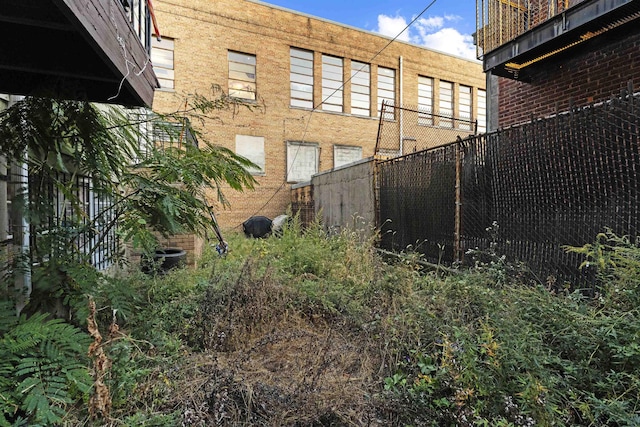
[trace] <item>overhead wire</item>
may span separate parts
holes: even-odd
[[[338,92],[344,89],[345,86],[356,76],[363,70],[368,63],[371,63],[393,43],[406,31],[426,12],[435,4],[437,0],[433,0],[416,16],[394,37],[383,47],[376,53],[358,70],[354,73],[329,95],[325,97],[322,101],[313,107],[309,114],[300,142],[304,144],[313,113],[329,99]],[[287,184],[287,178],[294,164],[300,149],[300,144],[297,148],[292,160],[291,165],[287,170],[282,184],[276,189],[274,193],[253,215],[255,215],[265,208]],[[239,227],[241,224],[235,227],[235,228]]]

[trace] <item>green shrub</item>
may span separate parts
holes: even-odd
[[[607,309],[577,293],[569,295],[553,295],[545,289],[527,286],[493,287],[481,277],[472,275],[443,281],[429,288],[418,306],[410,303],[408,315],[424,325],[424,334],[409,347],[410,341],[403,341],[402,356],[392,372],[405,379],[405,384],[386,390],[407,420],[416,419],[440,425],[598,425],[624,426],[637,425],[640,409],[637,404],[640,380],[637,340],[640,336],[640,321],[637,310],[623,312]]]
[[[0,425],[6,426],[25,423],[31,426],[60,424],[68,411],[76,402],[86,400],[92,385],[92,380],[88,374],[86,353],[90,342],[89,336],[85,333],[59,319],[49,320],[45,314],[16,318],[9,304],[5,304],[0,311],[2,329],[0,335]]]

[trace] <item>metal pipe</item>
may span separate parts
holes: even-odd
[[[399,118],[398,116],[399,124],[399,139],[400,155],[404,154],[403,146],[404,142],[403,125],[403,107],[402,109],[403,103],[403,58],[401,55],[399,58]]]

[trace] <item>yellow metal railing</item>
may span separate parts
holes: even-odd
[[[477,56],[480,60],[486,52],[490,52],[498,47],[511,41],[521,34],[561,13],[571,7],[585,0],[476,0],[477,9],[476,14],[476,36]]]

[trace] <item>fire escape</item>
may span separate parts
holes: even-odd
[[[483,60],[484,70],[498,76],[527,81],[530,75],[547,61],[562,53],[569,53],[573,48],[640,18],[640,1],[636,0],[476,0],[477,10],[477,24],[476,41],[478,58]]]

